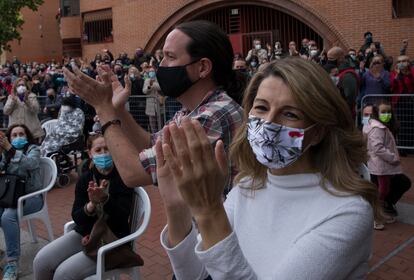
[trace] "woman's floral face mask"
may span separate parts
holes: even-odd
[[[254,116],[249,116],[247,127],[248,127],[248,133],[247,137],[251,147],[258,161],[269,168],[274,169],[278,169],[283,168],[295,162],[303,153],[307,148],[303,149],[303,141],[305,132],[313,127],[313,125],[305,129],[292,128],[275,123],[269,122]]]

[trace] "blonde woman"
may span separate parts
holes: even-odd
[[[227,176],[227,162],[222,142],[218,140],[214,152],[199,122],[186,120],[181,125],[171,124],[164,130],[163,145],[159,140],[156,146],[159,189],[164,201],[168,224],[161,234],[161,241],[169,256],[177,279],[205,279],[210,275],[212,279],[363,279],[368,271],[368,260],[371,253],[373,215],[378,209],[377,195],[374,185],[360,178],[355,169],[366,160],[366,147],[360,132],[355,128],[347,105],[324,70],[314,63],[296,58],[288,58],[263,67],[251,81],[245,93],[244,101],[245,119],[231,147],[231,156],[239,171],[234,186],[223,205],[222,196]],[[192,216],[198,226],[192,225]]]
[[[15,124],[23,124],[27,126],[35,139],[37,140],[43,136],[44,132],[41,127],[38,115],[40,108],[36,95],[29,90],[31,89],[26,79],[20,78],[15,81],[11,94],[8,97],[5,105],[3,111],[4,114],[9,116],[9,127]]]

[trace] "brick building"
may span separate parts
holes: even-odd
[[[148,51],[152,51],[161,46],[165,36],[171,28],[179,22],[194,19],[205,19],[213,21],[223,28],[229,35],[236,52],[246,53],[253,37],[258,37],[267,42],[281,41],[285,48],[290,40],[300,41],[303,37],[315,39],[321,47],[328,48],[334,44],[347,48],[358,48],[362,45],[364,32],[371,31],[374,35],[374,40],[382,42],[388,55],[398,56],[402,39],[409,38],[410,42],[408,54],[414,57],[414,1],[408,0],[345,0],[194,0],[46,0],[43,6],[37,13],[23,11],[26,20],[21,45],[13,45],[13,54],[25,59],[45,60],[59,55],[81,56],[90,59],[104,48],[110,49],[116,55],[123,51],[132,56],[137,47],[143,47]],[[55,14],[59,7],[61,8],[61,19],[55,20]],[[41,23],[42,29],[38,28]]]

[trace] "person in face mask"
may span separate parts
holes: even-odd
[[[30,131],[25,125],[17,124],[9,127],[5,136],[3,133],[0,137],[0,151],[2,155],[0,163],[0,171],[4,173],[17,175],[26,180],[25,187],[25,195],[39,190],[43,188],[40,170],[40,152]],[[1,227],[3,231],[5,240],[6,263],[3,269],[3,279],[17,279],[19,269],[18,265],[21,254],[20,241],[20,227],[18,219],[17,208],[6,208],[0,207]],[[23,205],[23,212],[27,215],[39,211],[43,205],[43,200],[41,194],[27,199]],[[6,186],[0,186],[3,188]]]
[[[384,69],[384,57],[381,55],[376,55],[371,61],[370,67],[368,72],[364,73],[361,79],[361,91],[357,101],[360,103],[363,96],[372,95],[385,95],[390,94],[390,73]]]
[[[272,56],[270,60],[281,59],[284,55],[284,50],[283,50],[281,42],[279,42],[279,41],[275,43],[273,52]]]
[[[360,49],[364,54],[365,52],[365,50],[370,47],[373,42],[373,36],[372,32],[368,31],[364,33],[364,42]]]
[[[222,140],[217,142],[214,149],[209,145],[208,137],[199,122],[187,120],[180,129],[173,122],[164,131],[163,141],[158,140],[155,148],[158,166],[158,187],[162,195],[168,218],[167,225],[162,232],[160,239],[168,254],[177,280],[189,275],[200,275],[199,279],[204,279],[209,275],[213,279],[303,279],[303,274],[312,279],[337,279],[345,275],[352,279],[369,272],[366,264],[370,257],[374,213],[379,213],[376,189],[371,183],[361,178],[356,169],[365,162],[365,141],[360,132],[356,129],[347,105],[338,94],[329,77],[320,66],[307,60],[288,58],[263,66],[247,87],[244,100],[244,121],[232,144],[229,158],[236,163],[239,172],[235,180],[235,185],[223,204],[222,191],[228,179],[227,160]],[[346,259],[347,264],[324,269],[333,262],[343,264]]]
[[[363,109],[362,119],[361,122],[362,126],[368,125],[368,121],[369,121],[372,115],[373,111],[373,105],[367,104]]]
[[[56,95],[55,91],[53,88],[49,88],[46,92],[47,96],[45,107],[44,106],[43,113],[45,114],[50,118],[55,119],[59,116],[58,115],[61,105],[62,101],[62,96],[60,95]]]
[[[8,97],[5,105],[4,106],[3,113],[9,116],[9,126],[15,124],[23,124],[27,126],[30,130],[35,138],[36,139],[40,138],[45,134],[41,127],[38,115],[40,108],[36,95],[30,91],[28,82],[21,78],[19,78],[14,82],[12,93]]]
[[[233,69],[239,71],[243,73],[246,73],[247,72],[247,68],[246,61],[243,59],[238,59],[240,60],[235,60],[233,63]]]
[[[413,126],[413,120],[411,112],[412,108],[414,108],[414,99],[409,96],[405,96],[405,94],[414,94],[414,68],[410,64],[410,57],[405,55],[397,58],[394,70],[391,74],[391,92],[394,94],[391,98],[393,104],[394,104],[397,117],[401,123],[401,129],[397,139],[398,146],[414,147],[414,138],[411,131]],[[406,152],[413,153],[413,149],[409,150],[405,150],[401,151],[404,156]]]
[[[84,254],[83,250],[82,241],[87,238],[91,233],[92,228],[98,217],[98,209],[101,208],[107,217],[107,225],[117,238],[122,238],[130,233],[129,224],[129,218],[132,208],[133,190],[127,187],[122,180],[114,163],[103,136],[98,134],[98,135],[89,136],[87,143],[88,153],[91,163],[88,169],[81,175],[76,184],[75,191],[75,196],[72,209],[72,217],[76,225],[73,230],[48,244],[39,251],[35,257],[33,263],[33,275],[35,280],[54,279],[63,279],[69,277],[73,279],[82,279],[96,273],[96,262]]]
[[[141,67],[140,67],[142,63],[146,62],[148,63],[149,61],[146,56],[144,51],[143,48],[140,47],[136,49],[134,56],[133,63],[132,63],[136,68],[141,69]]]
[[[343,49],[339,47],[333,47],[328,51],[327,56],[328,60],[325,66],[325,70],[328,65],[337,66],[339,72],[337,76],[338,80],[337,86],[342,96],[348,104],[350,111],[355,118],[356,114],[355,109],[357,96],[359,95],[359,77],[355,70],[353,66],[349,64],[345,57],[345,53]]]
[[[115,64],[114,69],[114,73],[115,73],[117,77],[119,82],[124,85],[124,75],[125,75],[123,70],[123,66],[120,64]]]
[[[259,68],[259,62],[258,57],[254,56],[250,59],[248,70],[248,75],[250,78],[254,76],[254,75],[257,71]]]
[[[357,56],[356,50],[351,48],[351,49],[348,50],[348,56],[347,56],[349,61],[351,65],[354,65],[356,71],[358,72],[360,68],[359,61],[358,57]],[[363,61],[363,58],[362,59]]]
[[[143,80],[139,71],[135,66],[130,66],[128,70],[128,75],[129,79],[131,82],[131,94],[132,96],[137,95],[143,95],[142,89],[143,91],[143,86],[144,80]]]
[[[85,116],[83,112],[80,108],[76,108],[76,96],[72,94],[68,94],[68,96],[63,97],[61,103],[57,124],[51,132],[47,134],[45,138],[40,147],[42,156],[48,156],[54,152],[59,151],[62,146],[73,142],[83,135],[83,128],[85,121]]]
[[[379,193],[379,198],[384,208],[387,208],[386,199],[390,192],[391,182],[392,177],[398,174],[402,174],[402,171],[399,154],[394,136],[399,129],[398,124],[392,111],[391,103],[384,100],[379,100],[373,108],[371,117],[367,125],[364,125],[363,132],[367,137],[367,142],[369,159],[367,165],[371,175],[374,175],[377,185]],[[374,228],[378,230],[384,229],[384,223],[376,221]],[[391,223],[395,221],[395,219],[392,215],[386,217],[386,222]]]
[[[145,95],[147,95],[146,102],[145,113],[149,119],[150,132],[154,133],[158,131],[157,122],[157,115],[161,113],[161,108],[164,104],[164,98],[161,93],[161,89],[156,77],[156,73],[154,67],[148,67],[148,78],[144,82],[143,88],[142,90]]]
[[[259,62],[263,60],[263,59],[267,59],[267,53],[266,49],[262,48],[261,40],[257,38],[253,40],[253,48],[250,50],[249,51],[247,57],[244,59],[249,63],[250,63],[253,57],[257,57]]]
[[[212,144],[222,138],[227,150],[242,120],[242,111],[239,105],[227,94],[226,90],[237,96],[242,89],[232,68],[234,53],[228,37],[219,27],[208,21],[190,21],[179,24],[167,35],[163,49],[164,57],[156,72],[156,79],[164,96],[176,99],[182,107],[169,122],[180,125],[184,119],[191,118],[201,120]],[[94,107],[101,120],[103,133],[109,147],[116,145],[117,149],[111,149],[112,156],[125,183],[130,187],[156,183],[156,162],[153,150],[154,141],[162,135],[161,131],[151,135],[146,131],[146,127],[139,126],[129,112],[125,108],[125,103],[128,99],[130,90],[130,79],[125,79],[125,88],[116,82],[111,84],[115,75],[107,68],[102,66],[99,70],[101,82],[85,78],[83,73],[75,69],[73,74],[65,68],[65,74],[69,85],[76,94]],[[224,193],[231,188],[232,180],[229,180]],[[136,164],[138,156],[140,164]],[[232,169],[232,165],[227,168]]]

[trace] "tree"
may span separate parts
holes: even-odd
[[[0,55],[4,51],[11,51],[11,47],[9,43],[14,39],[21,40],[20,29],[24,23],[24,20],[20,12],[22,8],[26,7],[33,11],[37,11],[38,7],[43,4],[44,0],[0,0]]]

